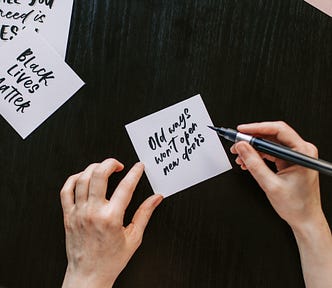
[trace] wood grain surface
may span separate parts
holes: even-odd
[[[127,123],[200,93],[215,124],[233,127],[240,123],[267,120],[285,120],[307,140],[316,144],[323,159],[332,160],[331,136],[332,112],[332,19],[301,0],[77,0],[74,4],[72,23],[66,60],[87,84],[72,98],[24,141],[18,135],[4,119],[0,120],[0,284],[8,288],[22,287],[45,288],[60,287],[66,267],[66,257],[59,191],[68,176],[82,170],[90,163],[99,162],[108,157],[115,157],[126,165],[126,171],[138,160],[124,127]],[[234,166],[233,170],[177,194],[165,200],[155,213],[146,231],[142,245],[116,283],[115,288],[204,288],[208,287],[237,288],[304,288],[298,250],[290,228],[274,211],[263,193],[249,175],[236,167],[233,156],[228,153]],[[332,225],[332,177],[321,176],[322,203],[329,222]],[[126,221],[130,220],[136,208],[152,191],[145,176],[140,183],[127,212]],[[109,194],[123,176],[124,172],[110,179]],[[229,143],[223,143],[228,152]]]

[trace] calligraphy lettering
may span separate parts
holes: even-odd
[[[33,6],[37,3],[42,4],[46,4],[44,5],[48,6],[51,10],[54,3],[54,0],[31,0],[31,3],[30,1],[29,6]]]

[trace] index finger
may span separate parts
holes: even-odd
[[[277,121],[275,122],[265,122],[246,124],[239,125],[237,128],[239,132],[245,133],[253,135],[264,136],[275,138],[277,140],[281,143],[291,148],[298,148],[302,146],[305,141],[300,137],[296,131],[283,121]]]

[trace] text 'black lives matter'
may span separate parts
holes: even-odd
[[[7,75],[6,77],[0,77],[0,92],[4,98],[3,99],[9,103],[13,104],[18,112],[24,113],[26,109],[31,106],[31,100],[26,100],[25,93],[28,92],[30,96],[35,93],[41,86],[47,87],[50,81],[56,78],[55,77],[54,73],[41,66],[36,60],[37,58],[31,48],[25,50],[16,58],[16,62],[7,69]],[[21,86],[20,88],[10,85],[6,84],[6,78],[7,77],[14,78],[16,83]],[[25,89],[23,93],[20,89],[21,88]]]

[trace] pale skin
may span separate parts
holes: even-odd
[[[307,288],[325,288],[332,287],[332,240],[330,228],[322,210],[321,204],[318,172],[306,168],[291,164],[282,160],[257,152],[247,143],[243,142],[239,142],[231,147],[231,152],[238,155],[236,162],[241,168],[250,172],[261,187],[265,192],[267,197],[279,216],[289,224],[295,236],[299,250],[304,278]],[[318,153],[317,148],[313,145],[305,141],[290,127],[285,122],[268,122],[247,124],[238,126],[238,131],[278,142],[295,150],[313,157],[318,158]],[[268,168],[263,159],[266,159],[275,163],[278,172],[276,174]]]
[[[144,231],[153,212],[163,199],[162,195],[154,195],[145,200],[137,210],[131,222],[127,227],[122,226],[125,212],[136,186],[142,175],[144,167],[140,162],[133,166],[117,187],[109,201],[106,198],[108,179],[113,173],[120,172],[125,167],[115,159],[108,159],[100,163],[92,164],[81,173],[71,176],[64,185],[61,191],[61,201],[63,209],[66,238],[66,246],[68,262],[67,270],[62,288],[75,287],[91,287],[98,288],[112,287],[116,279],[141,243]]]
[[[120,182],[109,201],[105,197],[109,178],[113,173],[120,172],[125,167],[115,159],[108,159],[101,163],[89,165],[83,172],[69,177],[61,192],[61,201],[63,209],[66,238],[68,265],[62,288],[75,287],[112,287],[115,281],[141,243],[144,231],[153,212],[163,199],[161,195],[154,195],[145,200],[136,212],[131,223],[126,227],[122,226],[125,212],[136,186],[142,175],[144,168],[143,164],[137,163]],[[332,288],[332,240],[330,228],[322,210],[320,196],[318,172],[288,163],[282,160],[256,152],[250,145],[244,142],[240,142],[232,146],[231,152],[238,155],[236,161],[242,168],[250,172],[264,191],[276,212],[289,224],[295,236],[299,249],[304,277],[307,288]],[[238,131],[278,142],[295,150],[316,158],[318,154],[316,147],[302,139],[293,129],[283,122],[265,122],[240,125]],[[274,162],[278,171],[276,174],[268,168],[263,159]]]

